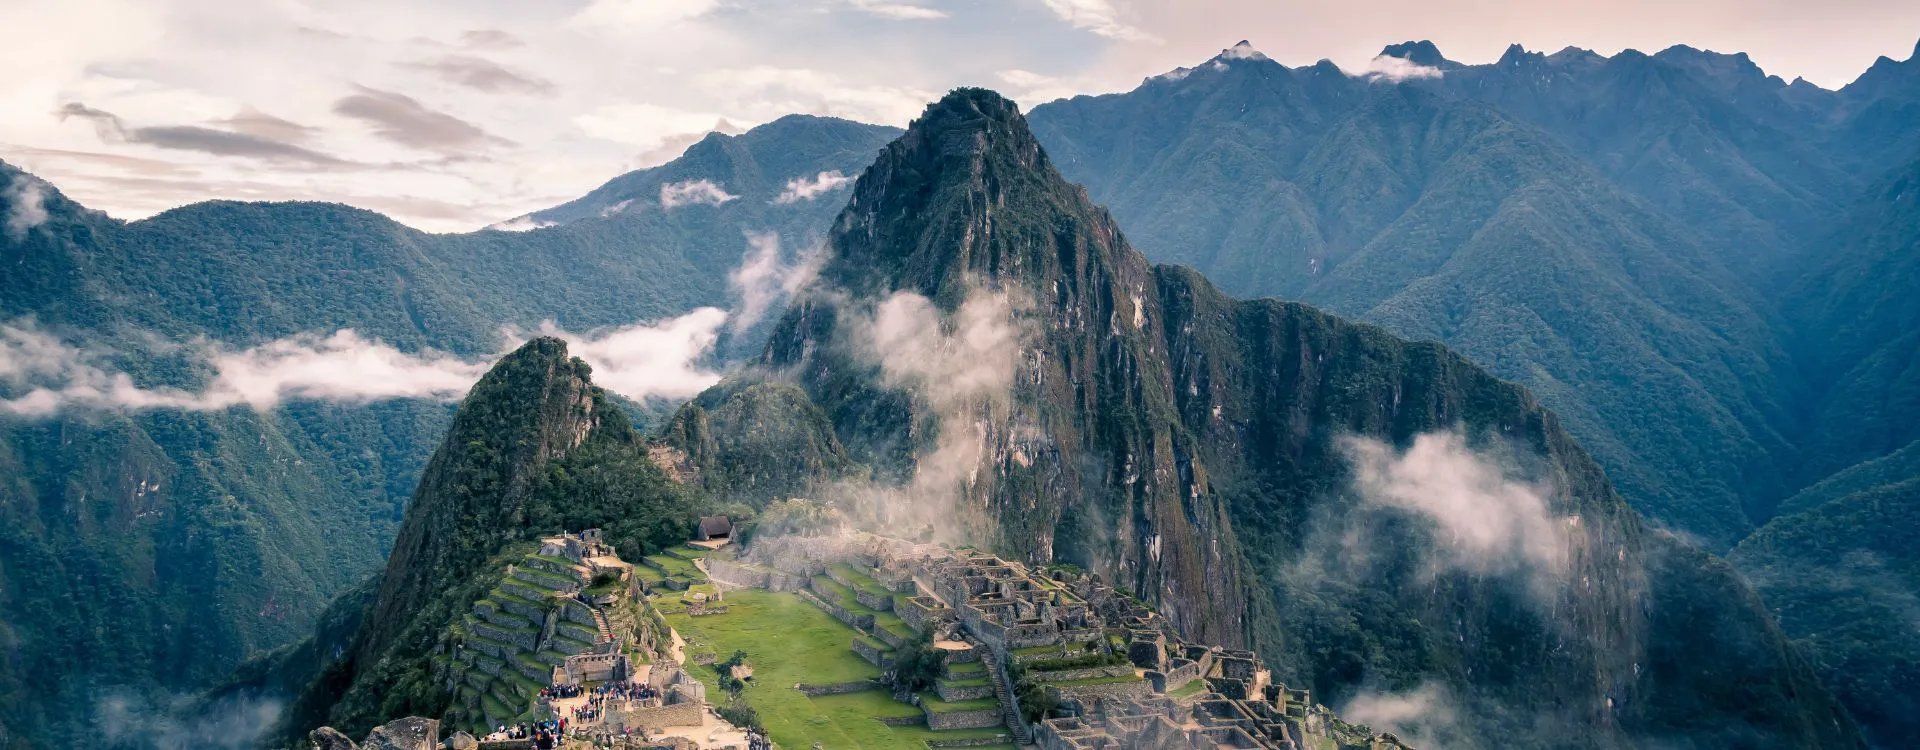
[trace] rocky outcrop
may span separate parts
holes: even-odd
[[[439,721],[420,717],[406,717],[374,728],[363,742],[357,744],[345,735],[331,727],[321,727],[310,732],[308,738],[311,750],[440,750]],[[455,737],[465,737],[471,748],[474,738],[464,733],[457,733]]]

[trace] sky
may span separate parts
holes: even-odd
[[[619,173],[667,161],[707,130],[735,131],[799,111],[902,126],[937,95],[960,84],[992,87],[1028,106],[1065,96],[1128,90],[1149,76],[1204,60],[1242,39],[1289,66],[1327,59],[1357,71],[1390,42],[1431,38],[1448,57],[1466,63],[1491,62],[1512,42],[1547,52],[1571,45],[1611,54],[1630,47],[1650,52],[1680,43],[1723,52],[1745,51],[1767,72],[1837,89],[1883,55],[1905,60],[1920,35],[1920,3],[1904,0],[1719,0],[1602,2],[1175,0],[1,0],[0,159],[32,171],[85,205],[128,220],[206,199],[335,201],[372,209],[428,231],[468,231],[576,197]]]

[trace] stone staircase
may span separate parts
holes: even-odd
[[[604,644],[613,641],[613,631],[608,618],[602,608],[595,606],[589,606],[598,632],[598,639],[596,643]]]
[[[983,644],[976,644],[976,649],[986,667],[986,671],[1002,710],[1004,722],[1009,729],[1017,745],[1023,746],[1032,745],[1032,737],[1015,701],[1013,690],[1001,661],[992,651]]]

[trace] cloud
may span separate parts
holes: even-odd
[[[1377,732],[1389,732],[1417,747],[1445,747],[1467,737],[1461,722],[1461,714],[1445,686],[1430,682],[1408,691],[1393,693],[1362,692],[1340,707],[1337,712],[1340,717],[1351,722],[1368,725]]]
[[[551,95],[556,87],[551,81],[514,71],[485,58],[468,55],[447,55],[438,58],[401,64],[405,67],[430,72],[449,82],[490,93],[514,93]]]
[[[921,113],[928,102],[938,98],[932,91],[910,86],[872,85],[814,69],[757,65],[741,68],[723,68],[704,71],[693,78],[700,85],[732,100],[732,108],[769,120],[793,112],[809,112],[869,122],[904,123]]]
[[[773,202],[777,204],[788,204],[811,199],[823,194],[840,188],[852,182],[854,178],[848,176],[837,170],[820,172],[812,178],[797,177],[787,181],[784,190]]]
[[[668,209],[691,204],[701,204],[717,206],[730,201],[737,200],[739,196],[728,193],[718,184],[709,179],[698,179],[679,182],[662,184],[659,193],[659,200],[662,207]]]
[[[824,251],[817,245],[802,253],[790,264],[782,261],[778,236],[771,232],[747,233],[749,249],[741,264],[729,276],[729,284],[739,301],[731,324],[734,330],[743,331],[758,323],[776,304],[791,297],[813,279],[825,257]]]
[[[1478,574],[1520,574],[1544,585],[1566,577],[1571,542],[1569,529],[1578,525],[1578,518],[1557,518],[1548,509],[1552,488],[1515,479],[1498,463],[1475,453],[1458,432],[1420,434],[1404,453],[1372,438],[1350,437],[1340,443],[1353,471],[1353,487],[1365,504],[1407,512],[1430,523],[1437,553],[1429,562],[1438,569],[1451,568]]]
[[[493,231],[522,232],[556,226],[557,222],[537,220],[530,215],[520,217],[488,225],[483,229]]]
[[[1110,39],[1133,42],[1154,40],[1153,36],[1122,21],[1119,10],[1108,0],[1041,0],[1045,7],[1063,21],[1074,27]]]
[[[214,121],[239,133],[285,143],[300,143],[311,139],[318,129],[268,114],[251,107],[244,107],[240,112],[230,117]]]
[[[706,15],[720,6],[719,0],[593,0],[568,20],[570,24],[581,28],[599,30],[627,30],[653,32],[665,27],[696,19]]]
[[[735,134],[740,133],[742,128],[718,113],[681,110],[648,103],[625,103],[601,104],[590,111],[573,118],[573,124],[588,135],[607,141],[638,147],[643,150],[643,166],[653,166],[679,156],[686,148],[712,132]]]
[[[1380,55],[1373,58],[1363,70],[1348,75],[1376,82],[1400,83],[1411,80],[1437,79],[1443,76],[1443,71],[1436,67],[1420,65],[1400,57]]]
[[[507,31],[495,29],[474,29],[463,32],[459,38],[460,44],[473,49],[489,49],[493,50],[508,49],[524,46],[524,41],[517,36]]]
[[[712,349],[728,316],[727,311],[706,307],[656,323],[643,323],[581,335],[568,333],[548,323],[541,327],[540,335],[558,336],[567,340],[571,354],[584,360],[592,367],[594,384],[637,401],[652,398],[679,399],[690,398],[721,380],[721,373],[698,364]]]
[[[949,14],[941,10],[906,3],[888,2],[884,0],[849,0],[849,5],[859,11],[886,18],[897,20],[930,20],[947,18]]]
[[[121,747],[141,747],[159,750],[241,750],[258,746],[263,738],[278,725],[284,707],[279,700],[226,697],[209,706],[197,699],[186,697],[150,699],[127,690],[109,690],[95,698],[93,719],[106,745]]]
[[[49,217],[44,205],[44,184],[37,179],[24,174],[16,174],[4,191],[0,191],[0,198],[7,204],[4,225],[6,237],[16,242],[24,240],[29,231],[47,221]]]
[[[245,349],[235,349],[200,340],[186,346],[196,364],[211,374],[200,389],[141,386],[109,364],[110,354],[73,345],[25,320],[0,326],[0,384],[21,395],[0,398],[0,414],[45,418],[70,409],[130,411],[165,410],[202,411],[244,406],[262,411],[289,401],[364,403],[400,399],[458,400],[492,365],[492,359],[468,360],[433,351],[409,353],[346,328],[329,334],[303,333]],[[579,334],[566,333],[547,322],[537,333],[566,338],[575,353],[594,367],[596,383],[630,398],[687,398],[718,381],[720,375],[698,364],[711,349],[728,314],[716,308],[701,308],[678,317]],[[529,335],[507,330],[505,352],[524,342]]]
[[[113,143],[139,143],[167,149],[199,152],[219,156],[232,156],[284,163],[301,163],[320,166],[336,166],[349,164],[344,160],[294,144],[253,133],[223,130],[192,125],[129,127],[116,115],[78,102],[69,102],[56,111],[60,119],[79,118],[89,121],[102,141]],[[265,121],[248,117],[244,111],[238,117],[259,129]]]
[[[822,492],[883,527],[912,530],[932,527],[941,541],[978,543],[993,520],[967,499],[986,469],[993,446],[1012,432],[1007,420],[1020,359],[1031,334],[1018,315],[1023,306],[1011,294],[974,288],[957,310],[946,314],[924,295],[899,291],[876,305],[870,315],[850,315],[844,332],[857,359],[878,367],[881,385],[902,392],[913,404],[916,434],[932,431],[932,439],[915,445],[912,476],[899,484],[864,481],[845,482]]]
[[[489,134],[478,126],[449,114],[432,109],[412,98],[402,94],[356,85],[358,93],[336,100],[332,110],[341,115],[361,120],[374,126],[375,135],[395,143],[412,148],[443,153],[457,153],[474,149],[512,143]]]

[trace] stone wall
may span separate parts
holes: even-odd
[[[1152,684],[1144,679],[1132,682],[1089,685],[1047,685],[1060,693],[1062,697],[1090,701],[1096,698],[1130,698],[1135,699],[1147,697],[1152,693]]]
[[[979,684],[961,685],[949,680],[941,680],[936,683],[936,692],[943,701],[954,702],[981,699],[993,696],[993,686],[983,677]]]
[[[862,605],[878,611],[887,611],[893,609],[893,600],[890,594],[873,592],[854,587],[855,600]]]
[[[1058,682],[1107,677],[1116,677],[1134,674],[1131,665],[1111,665],[1051,671],[1027,671],[1027,678],[1037,682]]]
[[[869,680],[830,684],[799,684],[795,686],[797,690],[808,696],[817,696],[856,693],[875,689],[881,687],[879,683]]]
[[[998,706],[997,707],[965,711],[934,712],[925,710],[925,719],[929,728],[937,731],[948,730],[982,728],[1002,725],[1002,714]]]
[[[852,650],[868,662],[883,669],[892,665],[891,655],[876,648],[869,639],[856,637],[852,644]]]

